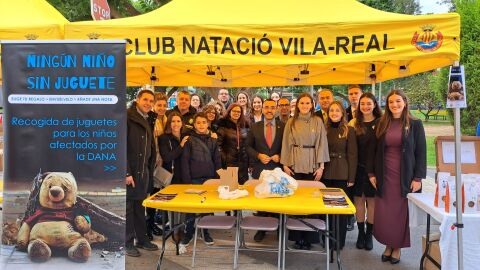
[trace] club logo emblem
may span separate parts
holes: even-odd
[[[416,47],[419,51],[426,52],[432,52],[436,50],[441,47],[443,40],[443,34],[439,31],[436,33],[433,31],[435,27],[434,25],[425,25],[419,28],[423,29],[423,33],[415,32],[412,38],[411,44]]]

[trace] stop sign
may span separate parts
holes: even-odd
[[[106,20],[110,19],[110,8],[108,4],[107,0],[91,0],[91,14],[93,19],[96,20]]]

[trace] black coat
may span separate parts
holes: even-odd
[[[171,173],[173,173],[172,181],[171,184],[179,184],[183,183],[182,178],[182,173],[181,158],[183,149],[180,145],[180,141],[172,134],[163,133],[158,139],[158,143],[160,155],[162,159],[162,167]],[[173,172],[172,171],[172,164],[173,166]]]
[[[246,152],[246,141],[248,132],[248,128],[238,128],[238,131],[240,135],[239,144],[238,147],[237,133],[237,125],[233,122],[226,118],[222,118],[224,119],[220,119],[218,123],[219,127],[217,131],[218,139],[218,146],[219,144],[222,160],[222,168],[231,167],[238,167],[238,177],[239,183],[243,184],[248,178],[248,169],[249,165],[248,156]]]
[[[257,157],[259,153],[265,154],[269,156],[278,155],[280,156],[281,152],[284,128],[284,124],[276,118],[275,136],[270,149],[266,142],[264,130],[264,121],[257,122],[252,124],[250,129],[248,133],[246,144],[246,149],[253,168],[252,176],[255,180],[259,178],[260,174],[263,170],[272,170],[278,167],[281,167],[282,165],[271,160],[268,164],[263,164]]]
[[[221,168],[221,161],[219,149],[217,144],[217,140],[208,135],[203,135],[192,132],[184,146],[181,159],[182,179],[183,183],[187,184],[191,184],[193,179],[205,179],[218,178],[216,171]]]
[[[346,108],[347,121],[349,122],[350,121],[353,119],[353,115],[351,105],[350,106]]]
[[[316,111],[315,112],[314,114],[319,117],[321,118],[324,123],[324,125],[325,123],[326,125],[325,120],[323,117],[323,113],[322,109]]]
[[[127,199],[136,200],[144,200],[148,194],[152,192],[153,186],[153,176],[156,154],[153,132],[148,121],[139,114],[134,103],[127,111],[127,174],[129,174],[133,177],[135,184],[135,188],[131,185],[127,186]]]
[[[354,128],[349,126],[348,127],[348,133],[346,137],[338,138],[342,135],[341,128],[331,126],[327,130],[328,147],[330,158],[330,162],[325,163],[325,168],[323,174],[323,179],[334,180],[347,180],[352,183],[355,182],[358,156],[357,147],[357,141]]]
[[[405,129],[402,129],[402,149],[400,178],[401,186],[401,196],[406,197],[411,191],[410,186],[413,179],[424,179],[426,176],[426,141],[424,128],[421,120],[417,119],[412,119],[410,123],[409,131],[407,135]],[[374,169],[377,182],[377,195],[381,197],[384,179],[384,159],[385,133],[377,141],[376,148]]]

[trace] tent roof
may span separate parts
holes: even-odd
[[[13,1],[7,0],[0,0],[0,40],[29,39],[63,39],[63,32],[64,24],[68,22],[57,10],[44,0],[17,0]]]
[[[459,58],[460,40],[460,18],[458,14],[426,15],[418,16],[389,13],[373,9],[354,0],[296,0],[246,0],[238,2],[219,0],[174,0],[158,9],[143,15],[121,19],[70,23],[65,26],[66,39],[127,39],[127,81],[129,85],[138,85],[150,82],[150,74],[153,66],[158,79],[155,85],[176,86],[186,85],[230,87],[251,86],[359,83],[371,83],[374,76],[378,82],[450,65]],[[266,42],[262,43],[259,50],[258,43],[265,36],[272,43],[270,52]],[[290,50],[285,49],[290,41]]]

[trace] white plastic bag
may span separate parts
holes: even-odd
[[[255,188],[255,196],[258,198],[281,197],[285,197],[293,195],[294,191],[297,189],[298,185],[297,181],[293,178],[287,174],[283,172],[280,168],[277,168],[273,170],[263,170],[261,173],[259,178],[260,182]]]

